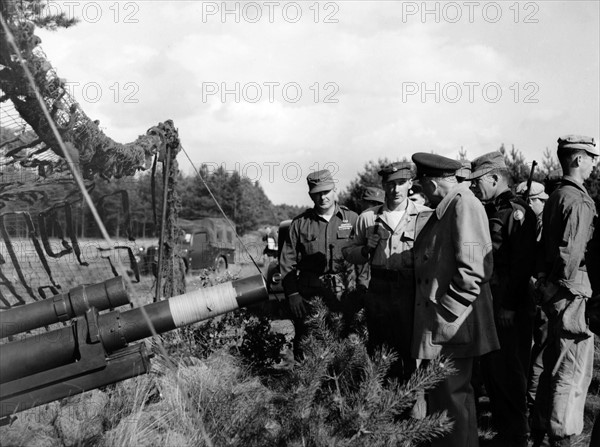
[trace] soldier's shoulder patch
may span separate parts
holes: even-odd
[[[518,209],[513,212],[513,219],[519,221],[523,220],[525,216],[523,211],[519,209]]]
[[[523,202],[519,200],[511,200],[510,202],[509,200],[510,206],[514,211],[520,211],[523,213],[525,213],[527,205]]]

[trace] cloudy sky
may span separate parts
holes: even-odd
[[[544,148],[555,148],[558,135],[576,133],[599,137],[599,96],[599,1],[482,2],[316,1],[215,2],[175,1],[50,2],[51,11],[62,10],[81,19],[77,26],[56,32],[39,31],[44,51],[91,119],[99,119],[106,133],[118,142],[129,142],[160,121],[174,119],[184,148],[195,165],[223,166],[260,182],[272,202],[309,205],[305,176],[323,167],[334,171],[342,191],[368,161],[386,157],[396,160],[422,150],[456,158],[461,145],[471,158],[512,143],[530,159],[541,160]],[[192,175],[192,167],[183,153],[179,158],[182,171]]]

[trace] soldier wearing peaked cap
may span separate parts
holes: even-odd
[[[370,354],[385,345],[395,350],[400,357],[391,369],[391,375],[403,381],[407,380],[416,368],[416,361],[411,357],[410,346],[411,341],[414,299],[414,268],[412,251],[415,236],[424,222],[422,216],[429,208],[416,204],[407,198],[415,173],[414,164],[407,162],[391,163],[379,171],[385,193],[385,204],[368,209],[359,216],[352,239],[343,250],[345,260],[358,265],[370,265],[371,277],[365,303],[368,334],[368,350]]]
[[[434,413],[446,410],[455,423],[451,433],[431,443],[433,447],[461,447],[478,445],[477,423],[473,389],[470,383],[474,358],[499,348],[493,315],[492,300],[489,283],[492,273],[491,237],[484,207],[465,183],[459,183],[456,178],[456,172],[461,166],[460,162],[434,154],[416,153],[412,158],[417,167],[417,174],[424,191],[435,210],[415,240],[414,248],[416,291],[412,352],[414,357],[420,359],[433,359],[438,355],[450,356],[457,373],[445,379],[428,394],[428,411]]]
[[[308,174],[307,179],[310,197],[315,206],[296,217],[290,225],[288,238],[282,249],[280,261],[283,288],[292,313],[295,331],[294,342],[294,354],[297,360],[302,358],[301,340],[307,333],[306,319],[309,308],[308,304],[316,296],[321,297],[331,310],[345,312],[346,289],[354,288],[356,283],[362,284],[367,282],[364,269],[351,266],[344,261],[341,250],[348,240],[358,217],[354,212],[336,202],[335,181],[328,169]]]
[[[596,216],[596,208],[583,183],[590,175],[597,162],[600,152],[594,138],[574,135],[568,135],[558,139],[557,153],[563,172],[563,177],[557,189],[550,195],[543,212],[541,270],[538,274],[543,307],[548,319],[548,340],[543,359],[543,369],[536,396],[532,432],[535,446],[542,445],[545,431],[549,436],[551,446],[570,446],[574,435],[581,433],[583,426],[583,413],[587,391],[591,381],[594,355],[593,336],[585,323],[585,301],[590,297],[592,292],[586,264],[586,249],[593,232],[593,227]]]
[[[497,151],[477,157],[472,163],[471,186],[475,194],[484,204],[489,223],[494,264],[493,274],[490,283],[493,298],[495,322],[501,349],[484,355],[481,359],[481,371],[490,399],[493,423],[498,432],[497,439],[506,445],[527,447],[529,433],[526,396],[533,325],[534,307],[533,299],[528,292],[529,279],[534,272],[537,217],[528,205],[511,191],[509,184],[510,177],[502,153]]]

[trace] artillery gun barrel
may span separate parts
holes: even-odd
[[[143,313],[145,312],[155,331],[159,334],[229,312],[235,309],[268,300],[268,295],[264,281],[261,275],[251,277],[197,290],[138,308],[123,312],[116,311],[99,315],[97,319],[89,318],[79,318],[72,326],[29,337],[21,340],[0,345],[0,383],[4,383],[78,361],[79,345],[83,343],[101,343],[106,353],[110,354],[125,347],[131,342],[143,339],[152,335],[152,329]],[[81,340],[81,334],[88,334],[88,340]],[[88,325],[84,329],[76,325]]]
[[[21,306],[16,307],[0,312],[0,338],[6,337],[63,321],[67,321],[77,316],[84,315],[86,311],[93,307],[99,310],[103,310],[115,308],[130,302],[123,278],[115,277],[101,283],[73,288],[68,293],[60,294],[44,300]]]

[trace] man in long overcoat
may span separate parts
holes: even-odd
[[[460,162],[437,155],[426,153],[416,153],[413,157],[423,189],[435,211],[425,225],[416,239],[414,247],[416,290],[415,315],[412,350],[413,356],[419,359],[433,359],[440,354],[451,357],[457,373],[447,378],[428,394],[428,412],[433,413],[446,410],[454,422],[453,431],[441,439],[433,442],[432,446],[472,447],[478,445],[478,438],[473,389],[470,383],[474,358],[500,348],[495,328],[491,294],[489,284],[493,269],[492,246],[487,217],[483,206],[470,190],[468,184],[457,182],[455,173],[461,166]]]

